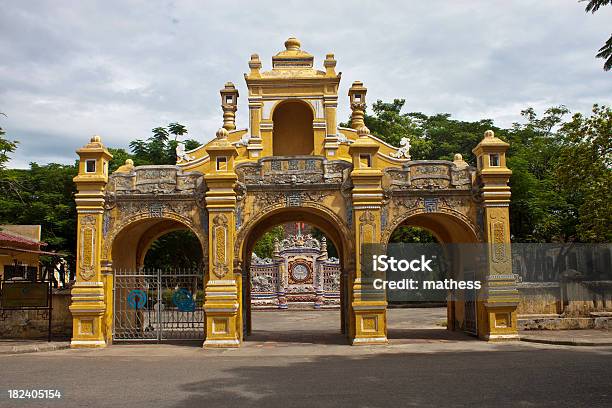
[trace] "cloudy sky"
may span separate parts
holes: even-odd
[[[355,80],[362,80],[368,88],[368,100],[405,98],[407,111],[447,112],[462,120],[493,119],[502,127],[520,119],[519,111],[530,105],[539,110],[563,103],[573,111],[589,112],[592,103],[612,104],[612,72],[605,73],[594,55],[610,34],[612,23],[612,6],[593,15],[584,13],[584,4],[573,0],[333,1],[102,1],[1,1],[0,26],[0,113],[0,125],[20,144],[10,166],[27,167],[30,161],[71,163],[75,158],[74,150],[84,144],[92,134],[100,134],[107,146],[126,147],[130,140],[149,137],[151,128],[176,121],[187,125],[191,137],[203,142],[210,139],[222,122],[218,91],[226,81],[233,81],[240,89],[238,128],[247,127],[248,109],[243,76],[251,53],[258,52],[266,69],[270,68],[271,56],[282,49],[285,38],[293,35],[301,39],[303,49],[315,55],[315,64],[321,69],[325,53],[334,52],[343,76],[340,92],[340,119],[348,117],[347,87]]]

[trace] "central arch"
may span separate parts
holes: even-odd
[[[311,106],[305,102],[300,100],[287,100],[278,104],[274,110],[273,115],[273,156],[280,156],[313,155],[314,149],[313,112]]]
[[[249,269],[254,245],[263,234],[278,225],[293,222],[303,222],[311,225],[322,231],[332,242],[338,252],[341,271],[340,293],[341,309],[341,315],[340,328],[342,333],[348,333],[349,316],[348,285],[353,274],[354,264],[350,255],[354,253],[354,245],[350,238],[351,235],[348,228],[342,220],[330,210],[313,202],[312,205],[296,207],[275,206],[262,211],[261,215],[247,222],[237,235],[235,252],[238,256],[238,264],[242,270],[244,284],[242,297],[244,329],[246,335],[250,334],[252,329],[251,320],[250,275]]]

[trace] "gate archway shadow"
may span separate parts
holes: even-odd
[[[340,310],[320,310],[316,311],[306,310],[287,310],[283,311],[255,311],[251,313],[256,328],[248,338],[246,343],[280,343],[334,345],[344,345],[348,344],[346,337],[342,335],[337,323],[340,318]]]

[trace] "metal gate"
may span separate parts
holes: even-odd
[[[114,316],[113,339],[117,341],[155,341],[178,340],[204,340],[205,319],[203,306],[204,298],[203,272],[199,270],[180,270],[154,270],[128,271],[116,270],[114,274]]]
[[[477,336],[477,290],[464,290],[464,307],[465,329],[466,332]],[[464,273],[464,279],[466,280],[475,281],[476,274],[474,270],[465,270]]]

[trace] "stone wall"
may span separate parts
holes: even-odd
[[[48,320],[45,314],[47,312],[40,310],[34,310],[30,311],[5,311],[0,326],[0,337],[5,338],[35,339],[47,337],[48,329]],[[52,302],[53,306],[52,315],[52,334],[54,340],[66,339],[70,338],[72,331],[72,317],[68,308],[71,300],[69,287],[64,289],[53,290],[53,295]]]
[[[521,316],[538,315],[562,315],[566,317],[588,317],[595,312],[612,312],[612,281],[564,281],[560,282],[525,282],[517,284],[521,300],[516,312]]]
[[[517,309],[519,330],[563,330],[586,329],[612,329],[612,281],[562,281],[560,282],[539,282],[519,283],[518,288],[521,300]]]
[[[527,283],[518,283],[520,302],[516,311],[520,315],[525,315],[558,314],[562,313],[561,290],[559,282],[531,282]]]

